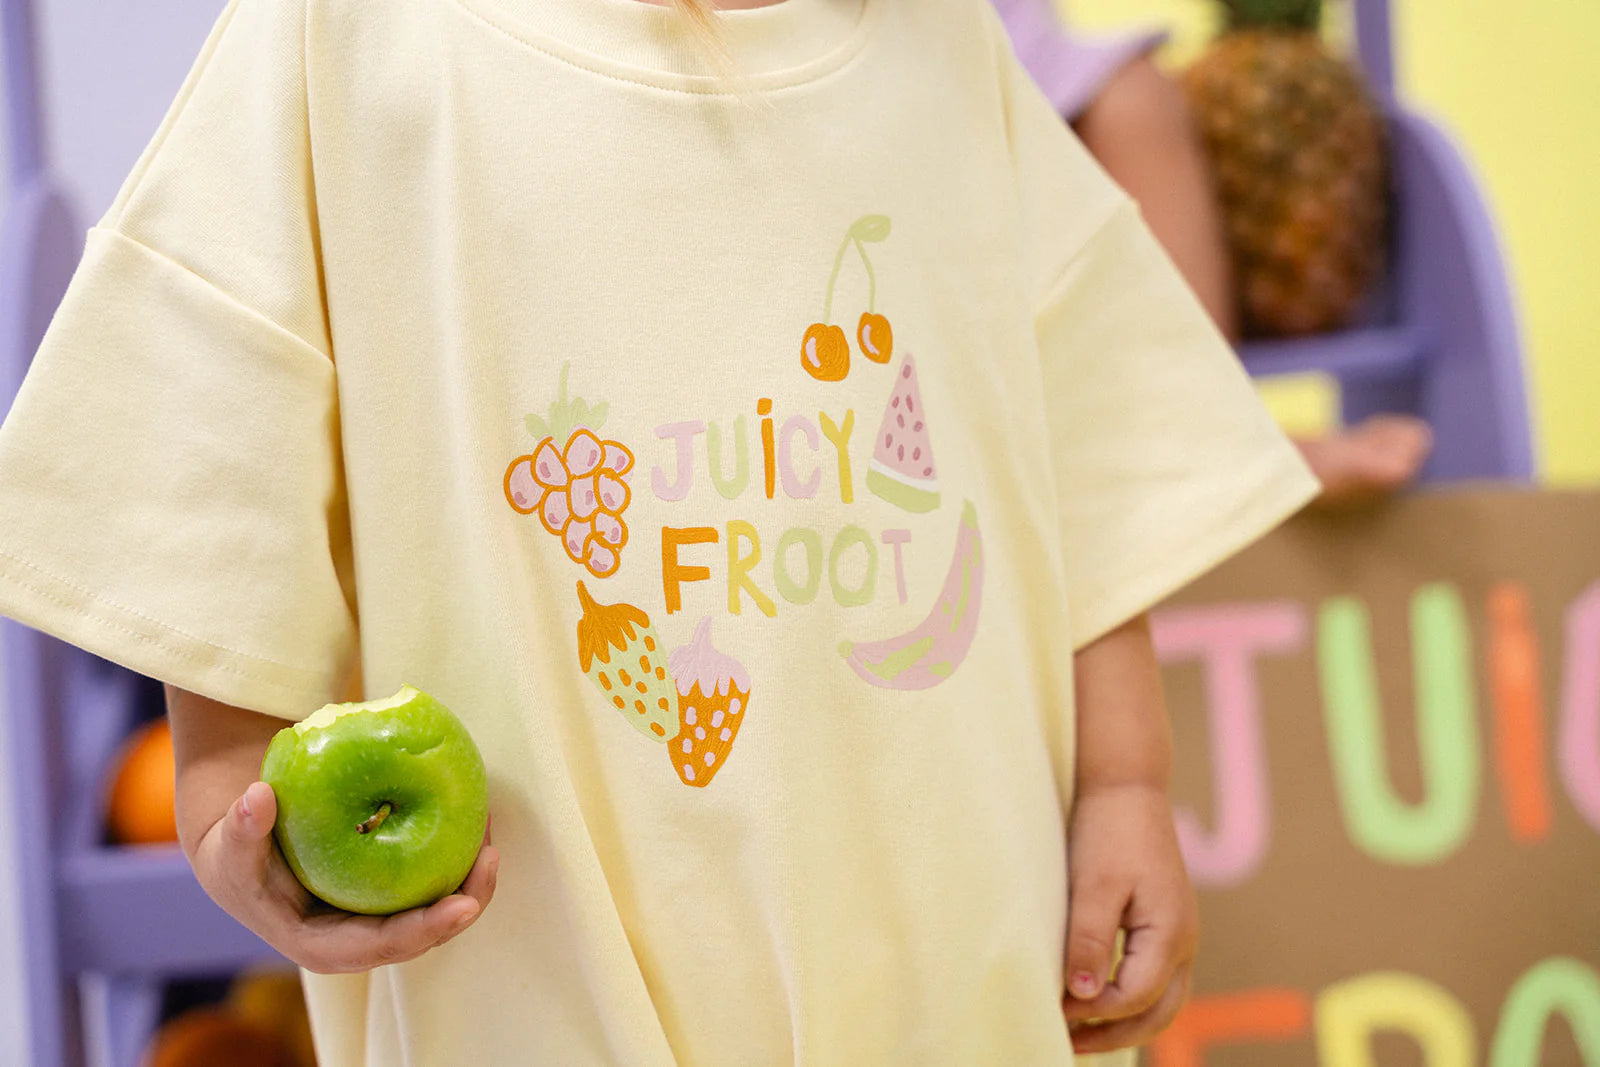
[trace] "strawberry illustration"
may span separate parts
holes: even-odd
[[[745,717],[751,689],[749,675],[741,664],[713,647],[710,637],[710,616],[700,622],[689,644],[674,650],[668,658],[672,676],[676,681],[679,715],[679,732],[668,742],[668,755],[684,784],[702,788],[708,785],[724,764]]]
[[[576,627],[580,668],[636,730],[651,740],[664,742],[674,725],[673,706],[677,694],[655,630],[645,612],[629,604],[602,605],[596,602],[580,580],[576,589],[584,612]]]
[[[632,497],[626,481],[634,465],[634,454],[621,442],[599,438],[597,432],[605,421],[607,403],[589,404],[580,397],[567,398],[568,367],[562,368],[558,399],[550,405],[547,417],[529,414],[524,422],[539,442],[533,453],[513,459],[504,476],[505,497],[519,514],[536,514],[547,532],[560,539],[569,557],[597,578],[607,578],[621,567],[621,550],[629,538],[623,515]]]

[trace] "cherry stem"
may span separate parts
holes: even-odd
[[[867,274],[869,282],[868,314],[875,313],[875,274],[862,242],[852,233],[851,238],[854,242]]]
[[[386,801],[382,803],[378,810],[369,818],[357,826],[358,833],[365,835],[373,832],[379,827],[392,811],[392,804]]]
[[[824,325],[831,324],[831,310],[837,279],[841,269],[844,256],[850,245],[856,240],[853,231],[848,233],[838,249],[828,282],[823,319]]]

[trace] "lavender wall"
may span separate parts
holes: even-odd
[[[223,5],[223,0],[35,0],[41,43],[40,59],[48,157],[73,197],[86,226],[103,212],[162,118]]]
[[[46,159],[71,196],[85,228],[103,213],[164,115],[225,0],[34,0]],[[29,1063],[24,992],[28,986],[19,964],[20,919],[16,899],[14,836],[9,811],[0,804],[0,1063]],[[0,766],[8,765],[6,717],[0,707]],[[0,136],[0,176],[10,172],[6,140]]]

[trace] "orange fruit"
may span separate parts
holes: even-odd
[[[893,349],[893,336],[889,321],[885,316],[870,312],[862,313],[858,327],[858,341],[862,354],[872,361],[882,364],[889,362]]]
[[[814,323],[807,329],[803,338],[801,360],[803,368],[813,377],[822,381],[839,381],[845,378],[849,369],[849,342],[841,326]]]
[[[174,1018],[157,1031],[141,1062],[141,1067],[297,1067],[296,1059],[284,1041],[273,1033],[221,1009],[201,1008],[188,1011]]]
[[[113,837],[122,844],[175,843],[178,839],[175,821],[175,763],[169,724],[163,717],[143,727],[126,742],[120,756],[109,802],[109,821]]]
[[[226,1005],[239,1019],[275,1034],[292,1051],[297,1067],[317,1067],[308,1013],[298,972],[261,970],[245,973],[236,978],[227,996]]]

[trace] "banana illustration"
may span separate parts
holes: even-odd
[[[852,669],[866,682],[882,688],[912,690],[933,687],[952,675],[963,661],[975,635],[983,588],[982,539],[974,506],[968,500],[963,508],[956,546],[941,594],[926,618],[913,630],[894,638],[866,643],[843,642],[838,649]]]

